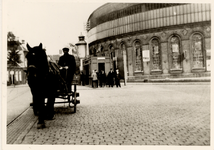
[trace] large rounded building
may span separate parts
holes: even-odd
[[[122,77],[123,77],[129,81],[143,81],[146,79],[154,79],[195,77],[210,76],[211,52],[211,4],[203,4],[199,3],[195,4],[167,3],[107,3],[95,10],[90,16],[87,23],[88,27],[88,42],[89,56],[84,60],[83,65],[87,75],[90,75],[91,71],[95,69],[99,71],[104,70],[107,74],[112,67],[114,69],[119,68]]]

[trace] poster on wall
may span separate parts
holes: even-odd
[[[209,49],[207,50],[206,51],[206,65],[207,71],[211,71],[211,50]]]
[[[143,62],[147,62],[150,61],[150,53],[149,52],[151,51],[147,50],[143,50]]]

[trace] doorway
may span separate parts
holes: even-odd
[[[85,73],[85,84],[88,85],[89,85],[89,65],[85,65],[84,67]]]
[[[101,73],[101,70],[105,71],[105,63],[98,63],[98,72]]]

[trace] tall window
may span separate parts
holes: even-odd
[[[161,70],[161,63],[160,56],[161,56],[160,52],[159,41],[157,39],[153,39],[151,43],[152,49],[152,70]]]
[[[200,68],[204,67],[204,62],[203,49],[202,47],[203,43],[202,38],[200,34],[194,34],[192,38],[192,42],[193,56],[193,68]]]
[[[101,56],[105,56],[104,49],[104,47],[102,45],[100,46]]]
[[[93,55],[96,56],[97,56],[97,51],[95,47],[93,50]]]
[[[19,71],[19,81],[22,81],[22,73],[23,72]]]
[[[136,59],[135,60],[135,71],[142,71],[142,53],[140,45],[140,42],[136,41],[138,42],[135,42],[134,46]]]
[[[173,36],[170,40],[171,53],[172,61],[171,69],[180,69],[181,67],[181,59],[180,46],[180,42],[178,38],[179,37]]]
[[[125,44],[122,44],[121,46],[122,50],[122,54],[125,55],[125,60],[122,60],[127,62],[123,64],[126,64],[126,69],[128,73],[128,57],[126,56],[128,56],[126,51],[126,47]]]

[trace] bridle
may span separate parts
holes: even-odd
[[[28,79],[29,76],[33,77],[36,77],[37,75],[36,76],[36,71],[37,69],[35,65],[29,65],[27,68],[27,75],[26,73]],[[32,69],[36,70],[35,71],[35,72],[32,73],[34,74],[30,74],[30,71],[28,71]]]

